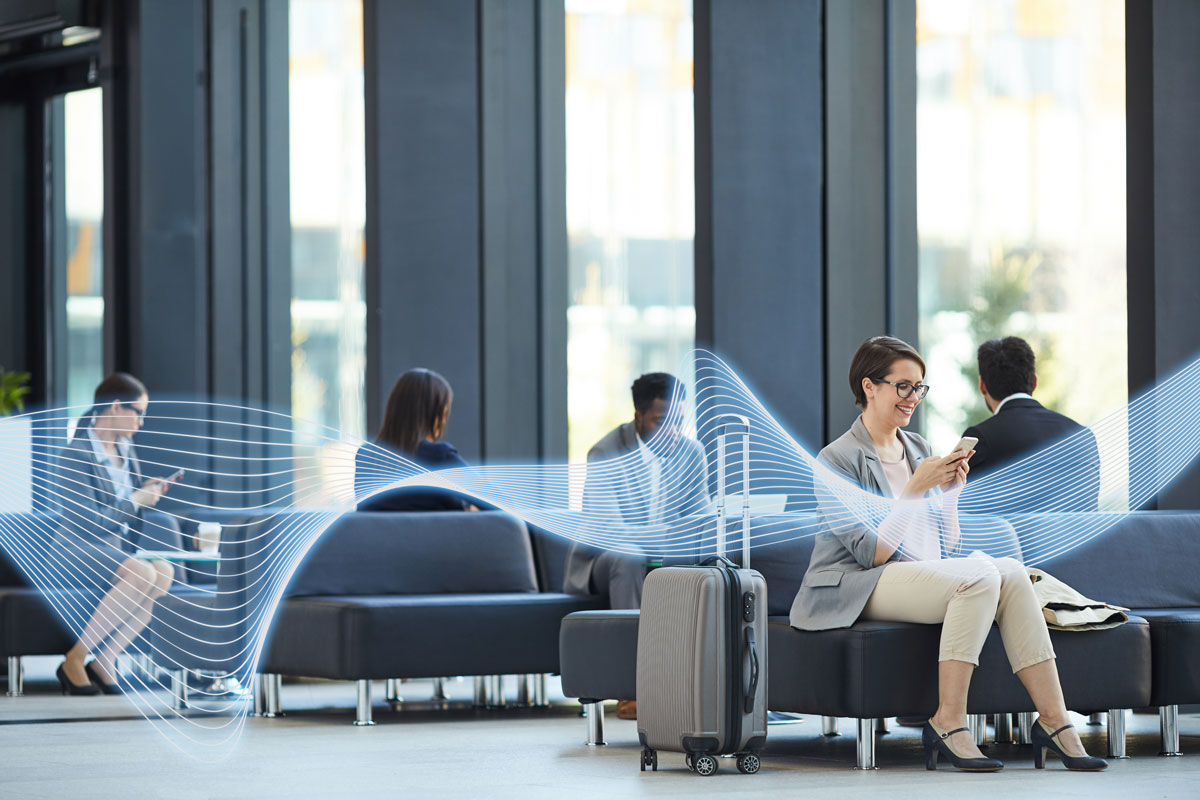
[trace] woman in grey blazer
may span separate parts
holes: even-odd
[[[163,561],[146,561],[132,556],[132,542],[145,510],[155,506],[169,485],[169,480],[144,480],[130,440],[142,426],[149,399],[144,385],[130,374],[116,373],[105,378],[95,391],[93,408],[81,418],[72,441],[60,454],[56,482],[62,523],[56,539],[54,554],[74,585],[102,596],[74,646],[56,672],[64,694],[83,695],[120,692],[116,682],[116,659],[149,622],[155,600],[167,592],[174,578],[173,566]]]
[[[849,627],[860,618],[942,625],[938,672],[939,708],[922,730],[928,769],[934,769],[939,755],[963,770],[997,771],[1003,762],[983,757],[966,728],[966,701],[972,673],[993,621],[997,622],[1013,671],[1027,688],[1041,716],[1033,732],[1036,766],[1047,749],[1056,752],[1070,769],[1103,770],[1107,762],[1087,756],[1068,718],[1045,620],[1022,564],[1012,559],[994,559],[979,553],[965,558],[958,554],[957,492],[968,474],[970,452],[958,451],[938,459],[922,436],[903,430],[926,393],[924,361],[914,348],[900,340],[882,336],[866,340],[854,356],[848,377],[861,415],[847,432],[820,452],[818,459],[831,473],[816,481],[827,528],[817,538],[810,563],[791,610],[791,625],[807,631]],[[858,490],[911,503],[897,503],[877,525],[869,524],[845,502]]]

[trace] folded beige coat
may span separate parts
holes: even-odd
[[[1066,584],[1043,571],[1035,568],[1026,568],[1033,584],[1035,595],[1043,609],[1043,613],[1049,628],[1068,631],[1099,630],[1115,627],[1128,621],[1127,608],[1088,599]]]

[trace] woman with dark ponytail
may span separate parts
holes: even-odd
[[[56,674],[65,695],[118,694],[116,660],[149,622],[155,601],[168,591],[175,575],[169,562],[140,560],[132,555],[144,512],[156,505],[171,483],[166,479],[145,480],[131,441],[142,426],[149,400],[145,386],[135,376],[117,372],[104,379],[94,393],[94,406],[80,420],[73,439],[60,455],[57,485],[62,517],[56,552],[62,556],[74,582],[103,596]]]
[[[447,380],[432,370],[418,368],[407,371],[398,379],[389,397],[382,426],[375,440],[376,444],[395,452],[429,470],[437,470],[467,466],[452,444],[441,441],[450,417],[453,393]],[[359,511],[422,511],[465,510],[472,508],[464,498],[449,492],[418,488],[402,488],[371,496],[358,505]],[[367,478],[377,477],[384,466],[378,456],[371,453],[372,448],[365,446],[357,453],[355,473],[356,492],[361,495]]]

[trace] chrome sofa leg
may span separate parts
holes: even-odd
[[[547,680],[548,676],[545,672],[534,676],[534,684],[533,705],[538,708],[545,708],[549,706],[547,687]]]
[[[367,679],[361,679],[356,681],[357,694],[355,726],[370,726],[375,724],[372,718],[372,682]]]
[[[586,745],[591,746],[602,746],[606,744],[604,729],[604,710],[603,701],[584,704],[584,709],[587,727],[587,736]]]
[[[516,705],[523,707],[529,707],[531,704],[532,690],[532,680],[534,676],[531,674],[520,674],[517,676],[518,686]]]
[[[486,676],[474,676],[474,698],[473,703],[474,707],[479,708],[487,707],[488,703],[488,690]]]
[[[872,770],[877,769],[875,758],[875,741],[874,736],[875,720],[870,718],[859,718],[857,722],[856,740],[857,754],[856,770]]]
[[[1103,717],[1103,712],[1095,712],[1089,715],[1087,724],[1091,726],[1098,726],[1106,723]]]
[[[1107,713],[1107,737],[1108,747],[1107,756],[1111,759],[1120,759],[1129,758],[1126,754],[1126,713],[1124,709],[1110,709]]]
[[[1161,744],[1162,749],[1159,755],[1172,757],[1181,756],[1179,749],[1180,741],[1178,714],[1178,705],[1169,705],[1159,707]]]
[[[437,702],[443,702],[447,700],[444,685],[444,678],[439,677],[433,679],[433,688],[431,698],[432,701]]]
[[[386,679],[385,690],[385,697],[387,702],[392,703],[397,703],[403,701],[399,694],[399,680],[394,678]]]
[[[9,656],[7,659],[8,673],[8,688],[6,692],[6,696],[13,697],[19,697],[23,696],[23,664],[21,656]]]
[[[487,677],[488,687],[488,708],[502,708],[506,705],[503,689],[503,675],[491,675]]]
[[[265,686],[264,675],[260,673],[255,673],[251,679],[251,691],[253,699],[253,716],[260,717],[265,715],[266,707]]]
[[[281,693],[282,675],[274,673],[267,673],[262,675],[265,691],[265,710],[263,716],[267,718],[275,718],[283,715],[281,703]]]
[[[1018,744],[1028,745],[1032,743],[1033,712],[1020,712],[1018,715]]]
[[[1005,744],[1012,743],[1013,739],[1012,722],[1010,713],[999,713],[995,715],[995,742],[999,744]]]
[[[875,734],[887,734],[889,730],[887,718],[877,718],[875,721]]]
[[[971,733],[976,745],[984,745],[986,737],[986,716],[981,714],[967,714],[967,726]]]
[[[172,709],[177,710],[184,710],[188,708],[188,685],[186,677],[186,671],[182,669],[175,669],[170,671],[171,679]]]
[[[821,720],[822,724],[822,734],[825,736],[835,736],[839,735],[839,727],[838,718],[833,716],[822,716]]]

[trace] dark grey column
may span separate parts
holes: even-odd
[[[825,88],[826,218],[825,223],[826,309],[826,441],[843,433],[857,415],[847,378],[850,359],[861,342],[872,335],[891,334],[917,345],[917,292],[915,91],[915,0],[860,0],[856,2],[825,2]]]
[[[539,297],[538,307],[539,365],[539,456],[565,463],[568,447],[567,386],[567,353],[568,257],[566,207],[565,59],[565,15],[562,0],[538,0],[538,116],[535,129],[539,150],[539,249],[538,253]]]
[[[211,310],[209,381],[214,395],[224,398],[242,398],[288,410],[290,406],[290,216],[288,171],[288,29],[286,4],[259,0],[218,0],[210,4],[209,79],[210,195],[210,282],[208,287]]]
[[[0,366],[12,371],[28,370],[33,366],[28,353],[27,327],[27,260],[26,249],[27,203],[26,168],[28,153],[25,131],[25,104],[20,102],[0,102],[0,160],[5,166],[0,171]]]
[[[411,367],[428,367],[444,375],[454,387],[454,410],[446,436],[468,460],[478,460],[482,451],[480,216],[477,14],[474,0],[439,2],[364,0],[367,182],[366,247],[367,361],[367,431],[377,431],[387,396],[397,376]]]
[[[561,207],[565,190],[564,122],[562,94],[562,8],[539,0],[458,1],[441,3],[366,1],[365,14],[367,189],[367,382],[368,431],[377,430],[391,385],[404,370],[421,365],[442,372],[455,389],[454,410],[446,436],[469,461],[525,460],[565,450],[565,213]]]
[[[823,358],[821,343],[824,320],[822,264],[821,3],[817,0],[696,0],[695,11],[696,228],[696,342],[728,360],[797,439],[812,448],[822,444]]]
[[[111,9],[109,50],[112,71],[105,87],[105,210],[106,360],[110,368],[130,371],[145,381],[156,397],[191,396],[208,391],[208,301],[207,292],[204,127],[204,41],[202,3],[138,2]]]
[[[1160,0],[1139,0],[1126,3],[1127,191],[1127,233],[1128,375],[1131,400],[1200,355],[1200,327],[1196,323],[1196,310],[1200,305],[1200,273],[1195,265],[1200,248],[1200,193],[1200,165],[1195,157],[1200,150],[1200,72],[1200,5]],[[1200,471],[1193,467],[1157,499],[1159,509],[1197,508],[1200,501]]]
[[[507,459],[533,460],[538,454],[539,405],[538,320],[538,139],[533,135],[538,99],[537,3],[532,0],[504,0],[479,4],[480,22],[482,245],[482,450],[490,460]]]

